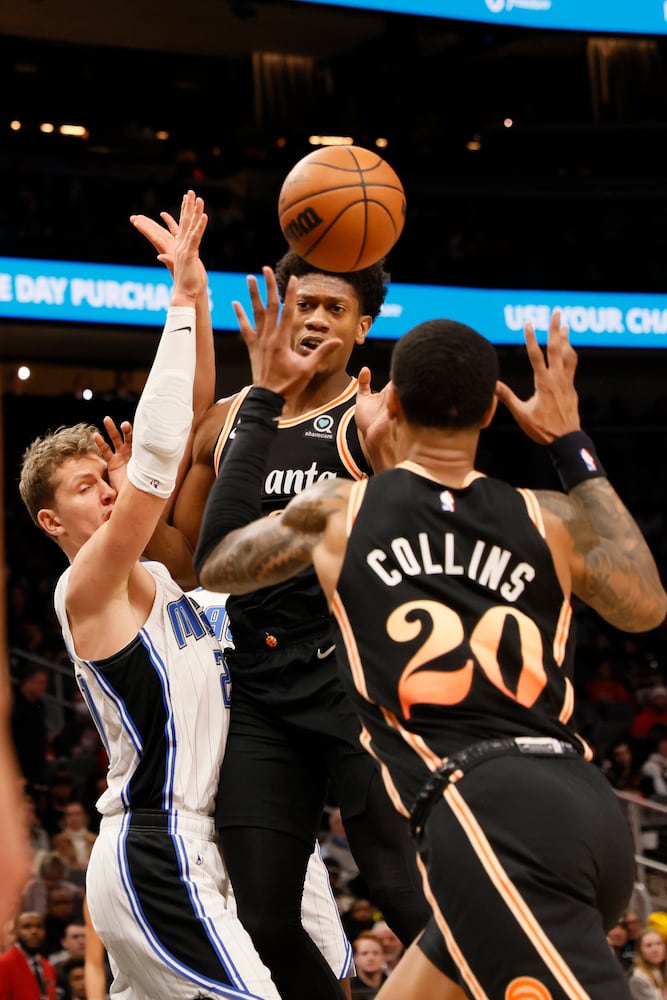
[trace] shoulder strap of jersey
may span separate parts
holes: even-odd
[[[234,425],[239,410],[245,398],[252,386],[248,385],[241,389],[231,403],[223,425],[216,440],[213,450],[213,465],[216,477],[218,473],[222,452]]]

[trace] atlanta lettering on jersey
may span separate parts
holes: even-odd
[[[315,460],[308,469],[275,469],[269,472],[265,480],[264,491],[266,495],[296,495],[308,488],[321,479],[336,478],[336,473],[328,470],[320,472]]]
[[[526,584],[535,578],[535,568],[525,561],[516,561],[510,550],[480,539],[476,539],[469,559],[465,559],[456,551],[456,534],[449,532],[444,533],[441,545],[436,545],[426,532],[421,532],[412,541],[403,536],[395,537],[390,544],[391,556],[383,549],[375,548],[366,555],[367,564],[386,585],[392,587],[398,585],[406,575],[412,577],[422,574],[437,575],[465,576],[499,594],[510,603],[516,601],[525,589]]]

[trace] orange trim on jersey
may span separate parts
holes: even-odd
[[[341,632],[346,649],[355,688],[366,700],[370,702],[366,685],[364,672],[355,638],[343,604],[337,591],[334,591],[332,600],[331,609],[336,619]]]
[[[355,407],[353,404],[345,413],[339,423],[336,438],[337,449],[342,462],[346,469],[350,474],[352,478],[357,480],[363,477],[367,478],[367,474],[360,469],[353,456],[348,445],[347,438],[347,429],[350,423],[354,419]]]
[[[575,1000],[589,1000],[589,996],[563,957],[546,934],[530,908],[504,869],[475,817],[455,785],[449,784],[442,795],[461,827],[490,880],[539,955],[566,995]]]
[[[385,708],[380,706],[385,721],[388,726],[398,732],[403,740],[415,753],[432,772],[441,766],[444,762],[443,758],[439,755],[434,753],[422,737],[409,731],[403,727],[401,723],[394,713]]]
[[[572,608],[569,600],[564,600],[561,609],[554,635],[553,648],[553,655],[557,664],[561,666],[564,658],[567,640],[569,636],[572,616]]]
[[[378,765],[385,788],[392,803],[397,811],[406,818],[410,818],[410,811],[404,804],[387,767],[379,758],[374,751],[370,732],[362,724],[362,727],[359,739],[362,746],[375,760]]]
[[[416,859],[422,878],[424,893],[431,906],[434,917],[451,956],[456,963],[461,974],[472,996],[478,1000],[489,1000],[487,994],[473,973],[458,945],[450,927],[438,905],[438,902],[431,889],[427,869],[418,853]]]
[[[252,386],[248,385],[240,390],[232,402],[226,415],[225,420],[217,438],[213,451],[213,466],[217,477],[222,452],[232,430],[239,409]]]
[[[518,487],[517,492],[523,499],[530,519],[544,539],[546,536],[545,528],[541,508],[535,494],[532,490]]]
[[[565,694],[562,707],[558,717],[560,722],[567,723],[570,719],[574,709],[574,690],[571,682],[568,677],[564,678],[565,688]]]
[[[284,419],[278,420],[278,428],[292,427],[304,421],[310,420],[319,415],[353,397],[356,393],[358,385],[358,379],[352,378],[347,388],[338,396],[317,408],[295,417]]]
[[[368,477],[355,482],[352,486],[349,493],[346,514],[346,537],[349,538],[352,528],[361,505],[363,501],[368,483]]]

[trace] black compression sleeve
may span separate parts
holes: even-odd
[[[198,575],[203,563],[218,542],[231,531],[255,520],[261,516],[261,496],[266,470],[269,450],[277,429],[277,422],[285,402],[282,396],[262,387],[252,386],[239,411],[239,418],[234,437],[225,450],[219,472],[207,500],[194,557],[195,569]]]

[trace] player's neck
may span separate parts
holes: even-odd
[[[344,371],[316,375],[309,383],[305,390],[298,395],[287,400],[282,415],[284,419],[296,417],[330,403],[343,393],[351,383],[351,376]]]
[[[397,440],[396,463],[410,462],[423,468],[429,476],[439,482],[452,487],[460,487],[466,484],[470,475],[474,470],[474,461],[478,436],[470,431],[446,432],[424,428],[417,434],[399,435]]]

